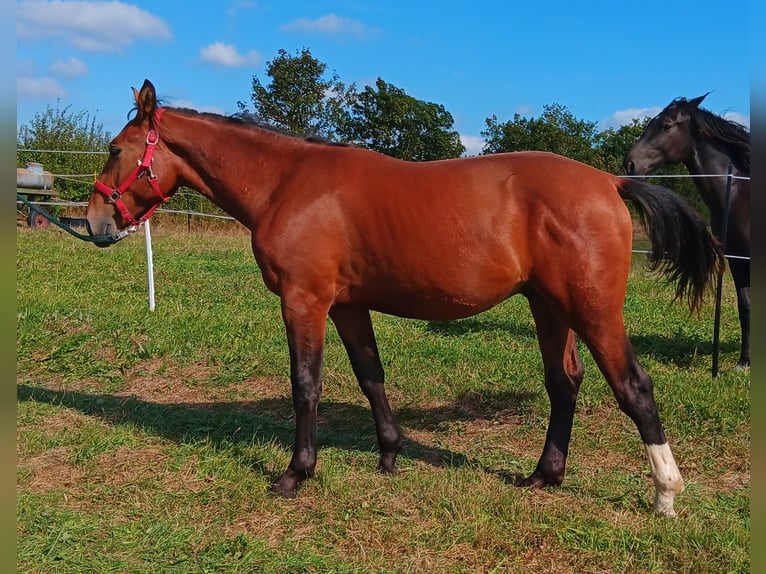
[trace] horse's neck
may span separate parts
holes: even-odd
[[[269,199],[276,185],[293,165],[289,157],[289,148],[296,146],[292,139],[257,128],[242,129],[243,127],[213,120],[179,115],[174,118],[182,129],[178,133],[184,135],[175,139],[177,152],[188,168],[185,184],[199,192],[247,226],[252,229],[269,203]]]
[[[695,176],[723,175],[727,173],[731,160],[723,148],[707,140],[695,143],[691,156],[684,163],[691,175]],[[722,210],[725,201],[726,177],[696,177],[694,182],[703,200],[710,210],[715,213]]]

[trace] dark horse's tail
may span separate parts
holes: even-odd
[[[712,236],[705,223],[685,201],[668,189],[634,179],[621,178],[618,188],[621,197],[631,201],[636,208],[649,236],[651,247],[648,267],[652,270],[657,270],[670,281],[676,284],[676,298],[687,300],[692,311],[699,310],[706,289],[723,269],[724,260],[719,242]]]

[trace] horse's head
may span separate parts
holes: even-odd
[[[625,158],[623,166],[626,173],[630,175],[644,175],[650,173],[663,166],[683,162],[692,154],[692,139],[690,131],[690,120],[693,112],[705,98],[706,94],[691,100],[679,98],[673,101],[655,117],[650,121],[641,137],[633,144]]]
[[[173,166],[172,157],[163,145],[161,138],[161,117],[165,109],[158,107],[155,87],[146,79],[141,90],[133,89],[137,111],[136,115],[111,142],[109,148],[109,157],[90,195],[86,217],[88,230],[91,235],[127,235],[136,230],[139,224],[147,220],[158,206],[174,194],[178,186],[177,170]],[[109,244],[96,244],[103,247]]]

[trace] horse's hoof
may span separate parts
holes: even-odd
[[[398,470],[395,464],[395,458],[396,454],[387,456],[382,454],[377,466],[377,471],[385,475],[398,475]]]
[[[297,489],[283,489],[276,484],[273,484],[270,488],[271,493],[286,499],[293,499],[297,497]]]
[[[536,489],[541,489],[547,486],[546,481],[541,477],[539,473],[536,472],[531,475],[517,484],[521,487],[526,487]]]
[[[273,493],[287,499],[292,499],[296,498],[299,487],[302,481],[297,478],[290,472],[287,472],[271,485],[270,490]]]

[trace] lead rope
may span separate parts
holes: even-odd
[[[90,236],[82,234],[77,232],[70,226],[60,221],[43,208],[39,206],[34,205],[26,199],[17,193],[17,200],[24,204],[47,219],[54,224],[68,233],[81,240],[88,242],[107,244],[113,244],[130,235],[139,229],[135,226],[131,226],[115,234]]]

